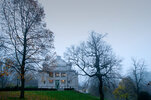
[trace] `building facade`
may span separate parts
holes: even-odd
[[[71,69],[71,64],[67,64],[64,60],[63,61],[59,55],[56,60],[56,64],[53,68],[52,67],[50,71],[50,69],[44,70],[39,71],[38,87],[39,88],[49,88],[58,89],[73,88],[77,90],[78,88],[78,75],[75,71]]]

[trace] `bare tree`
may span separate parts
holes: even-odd
[[[87,42],[84,42],[82,43],[78,46],[77,47],[73,46],[70,48],[68,48],[68,50],[65,54],[66,57],[68,58],[70,62],[79,68],[83,71],[84,75],[86,75],[90,77],[97,77],[99,81],[99,85],[100,99],[103,100],[104,100],[103,85],[105,80],[108,80],[112,78],[115,78],[119,69],[119,65],[121,61],[122,60],[117,59],[117,58],[113,53],[111,47],[102,39],[106,36],[105,35],[99,34],[95,32],[92,32]]]
[[[20,98],[24,98],[24,94],[25,74],[29,71],[33,70],[34,71],[45,58],[45,56],[49,55],[50,54],[53,47],[53,34],[50,30],[46,29],[46,25],[43,21],[44,15],[44,11],[42,7],[40,5],[37,0],[2,0],[0,5],[1,9],[0,14],[1,12],[1,23],[3,34],[5,34],[5,42],[6,42],[9,49],[7,52],[7,56],[12,58],[13,62],[14,62],[12,66],[20,76],[21,82],[21,91]]]
[[[141,88],[141,84],[142,85],[144,80],[145,68],[146,66],[144,60],[140,60],[132,59],[133,68],[132,73],[133,76],[131,77],[133,77],[136,88],[135,92],[136,92],[137,98],[138,100],[139,93]]]

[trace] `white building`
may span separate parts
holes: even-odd
[[[78,75],[75,71],[71,69],[71,64],[67,64],[64,60],[63,61],[59,55],[56,60],[56,64],[55,67],[51,68],[51,70],[49,69],[47,69],[39,71],[38,87],[39,88],[49,88],[60,89],[69,88],[73,88],[77,90],[78,88]]]

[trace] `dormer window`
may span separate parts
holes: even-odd
[[[53,72],[49,72],[49,77],[53,77]]]
[[[66,73],[61,73],[61,77],[66,77]]]
[[[55,77],[59,77],[59,72],[56,72],[55,75]]]

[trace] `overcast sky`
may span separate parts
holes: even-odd
[[[130,66],[131,62],[131,57],[137,58],[141,58],[145,59],[146,63],[150,68],[151,71],[151,0],[39,0],[44,7],[46,16],[45,20],[47,24],[47,27],[54,32],[55,36],[55,42],[54,40],[55,47],[57,54],[63,57],[63,53],[65,52],[66,48],[66,47],[70,47],[71,45],[76,44],[76,45],[83,41],[87,39],[90,32],[93,30],[99,33],[108,33],[108,35],[105,39],[112,47],[114,51],[117,55],[123,59],[123,63],[124,69],[125,70]]]

